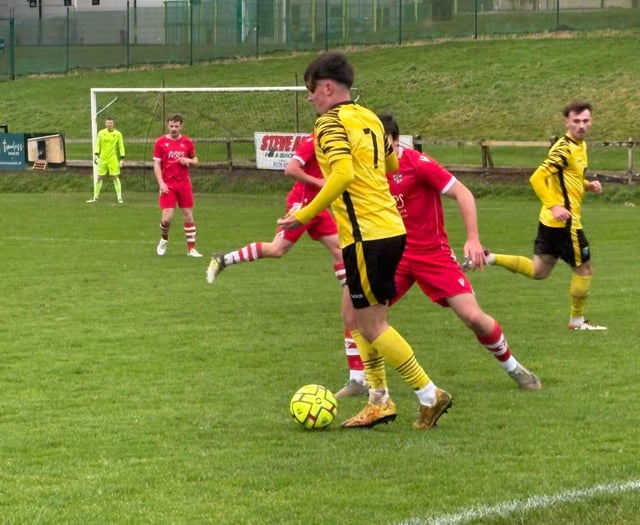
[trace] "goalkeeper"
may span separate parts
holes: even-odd
[[[97,166],[97,180],[94,185],[94,190],[93,197],[86,202],[91,203],[97,202],[102,188],[105,176],[108,175],[112,177],[113,183],[117,198],[117,203],[123,204],[120,176],[120,168],[122,167],[125,156],[125,148],[122,134],[114,126],[114,120],[108,117],[105,122],[105,128],[98,132],[94,153],[94,162]]]

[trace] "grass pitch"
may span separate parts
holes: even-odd
[[[537,283],[495,267],[471,275],[481,306],[499,320],[517,358],[540,375],[545,388],[539,392],[520,392],[452,313],[434,305],[416,289],[390,311],[391,322],[407,337],[433,379],[454,395],[454,406],[431,432],[412,430],[416,399],[390,370],[390,386],[400,413],[396,422],[370,431],[342,431],[336,423],[324,431],[308,432],[295,427],[288,419],[288,398],[304,383],[321,383],[336,391],[347,378],[339,313],[340,293],[325,249],[305,238],[285,257],[230,267],[209,287],[203,277],[208,260],[187,258],[180,222],[176,220],[166,257],[156,256],[159,213],[153,193],[130,193],[119,207],[107,189],[98,205],[85,204],[86,194],[0,194],[3,212],[0,239],[3,267],[0,337],[3,349],[0,365],[2,442],[0,452],[0,513],[3,523],[344,524],[379,523],[636,524],[640,469],[637,460],[637,358],[639,350],[636,308],[640,287],[636,278],[638,208],[590,197],[584,205],[585,228],[593,248],[595,273],[587,315],[610,329],[602,333],[567,332],[569,268],[559,265],[550,279]],[[198,194],[195,213],[200,251],[228,250],[256,240],[270,240],[285,204],[282,196]],[[538,205],[533,197],[484,197],[478,201],[483,242],[494,250],[530,255]],[[464,243],[456,209],[447,208],[448,229],[455,249]],[[339,421],[355,413],[365,401],[347,398],[339,406]]]

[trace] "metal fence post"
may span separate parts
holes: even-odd
[[[126,69],[129,69],[130,63],[130,4],[129,0],[127,0],[126,4],[125,25],[125,40],[126,38],[125,47],[125,57],[126,63],[125,65]]]
[[[11,16],[9,23],[9,47],[10,55],[9,59],[10,63],[10,70],[9,75],[11,80],[15,80],[16,76],[15,65],[15,19]]]
[[[402,0],[398,0],[398,44],[401,45],[402,43]]]
[[[329,18],[328,14],[329,14],[328,0],[325,0],[325,51],[328,51],[329,47]]]

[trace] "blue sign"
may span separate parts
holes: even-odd
[[[25,169],[25,139],[24,134],[10,133],[0,133],[0,170],[21,170]]]

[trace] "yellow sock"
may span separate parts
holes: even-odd
[[[115,191],[118,198],[121,198],[122,194],[121,186],[121,182],[119,178],[114,178],[113,182]]]
[[[377,352],[366,339],[362,336],[358,330],[352,329],[350,332],[352,337],[355,342],[363,362],[365,377],[367,382],[372,390],[379,390],[387,388],[387,382],[384,357]]]
[[[389,327],[374,341],[371,344],[388,362],[392,366],[398,371],[406,383],[414,390],[418,390],[426,386],[430,381],[428,376],[417,360],[413,350],[406,340],[393,328]]]
[[[592,276],[581,276],[573,273],[571,278],[569,291],[571,299],[571,303],[570,314],[571,318],[575,318],[584,317],[584,308],[588,295]]]
[[[494,260],[494,264],[505,268],[512,272],[524,275],[530,278],[534,277],[533,260],[522,256],[505,255],[499,254],[493,254]]]

